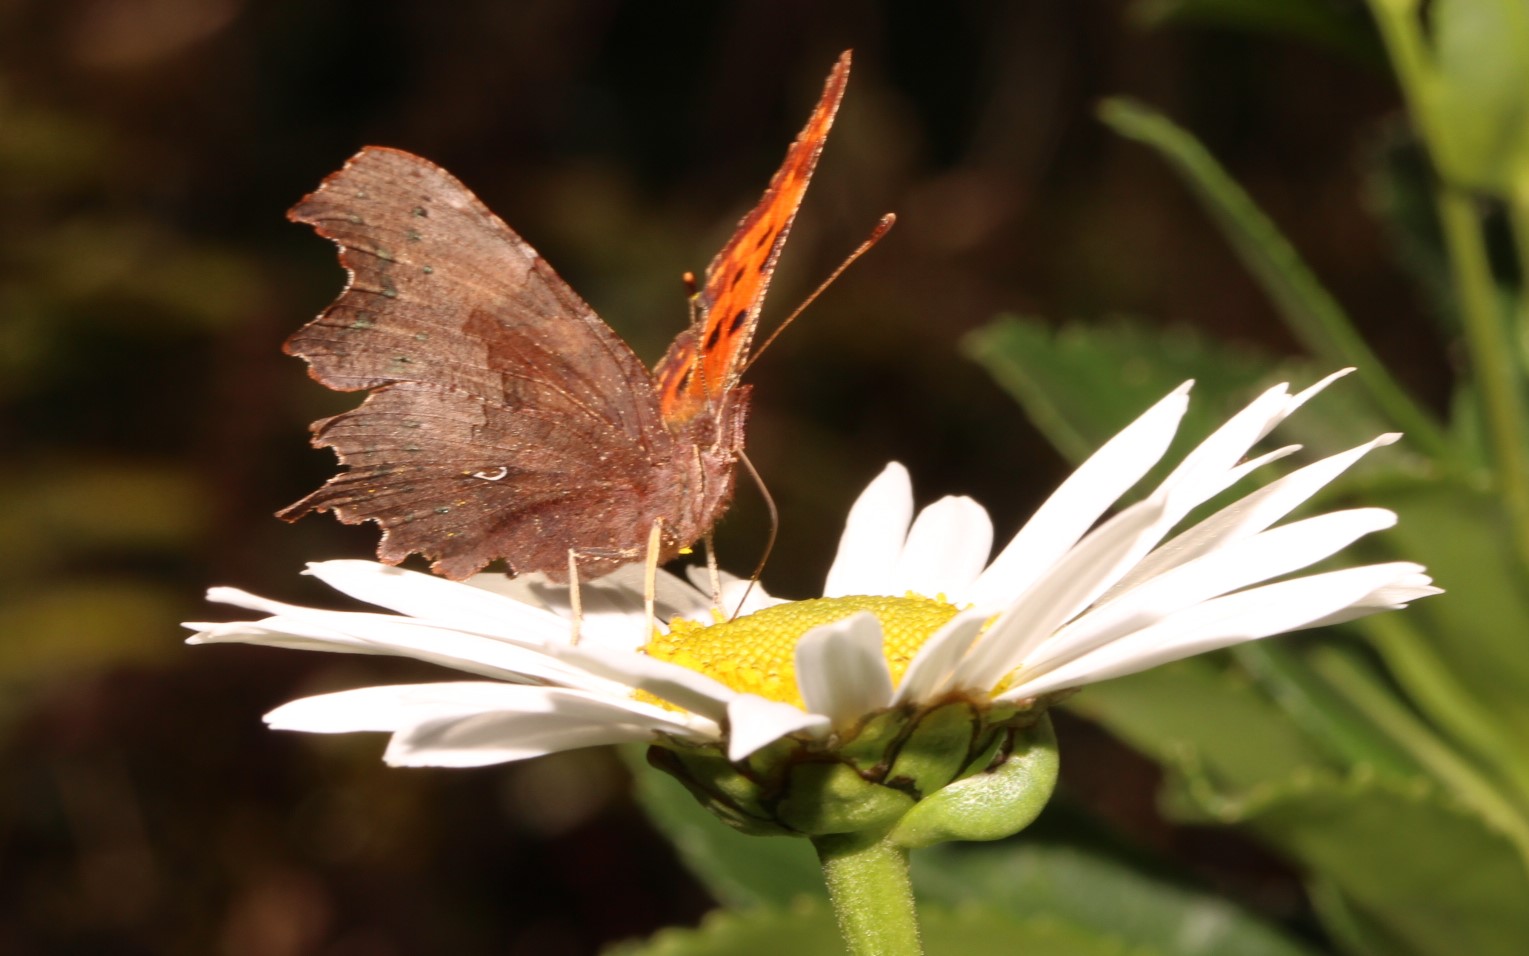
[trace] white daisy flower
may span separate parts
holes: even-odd
[[[957,702],[978,719],[936,787],[971,772],[1003,747],[989,731],[1039,711],[1057,693],[1229,645],[1396,608],[1437,592],[1419,564],[1392,562],[1301,574],[1364,535],[1390,527],[1396,515],[1380,508],[1355,508],[1274,525],[1371,450],[1398,438],[1389,434],[1290,472],[1170,537],[1191,511],[1296,446],[1244,460],[1251,447],[1338,375],[1297,394],[1280,384],[1261,395],[1199,445],[1144,499],[1101,521],[1107,511],[1163,457],[1187,407],[1189,383],[1169,394],[1087,460],[990,561],[992,527],[985,509],[966,497],[944,498],[916,514],[907,470],[890,464],[853,505],[822,598],[784,603],[754,588],[740,617],[718,625],[709,591],[660,573],[654,630],[644,614],[641,569],[632,567],[583,586],[579,640],[573,643],[567,589],[534,579],[481,575],[460,583],[360,560],[314,563],[307,573],[384,612],[327,611],[283,604],[230,588],[212,588],[208,598],[268,615],[258,621],[193,624],[191,643],[243,642],[312,650],[409,656],[468,673],[472,680],[360,688],[299,699],[266,715],[272,728],[327,733],[374,731],[392,734],[384,759],[398,766],[476,766],[601,744],[644,741],[738,765],[777,744],[816,754],[847,752],[878,734],[878,715],[900,714],[901,741],[918,715]],[[747,582],[726,579],[722,604],[731,609]],[[895,762],[880,752],[863,766]]]

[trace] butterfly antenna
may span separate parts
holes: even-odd
[[[729,620],[736,618],[740,613],[753,588],[758,582],[775,544],[779,528],[779,515],[777,507],[761,476],[745,453],[739,450],[739,459],[760,492],[766,506],[769,517],[769,532],[763,552]]]
[[[582,617],[582,611],[580,587],[575,549],[569,548],[568,554],[569,596],[572,624],[570,640],[570,645],[575,646],[579,643]]]
[[[894,213],[887,213],[881,219],[869,235],[787,318],[778,325],[758,348],[754,350],[741,371],[746,371],[791,323],[800,315],[855,261],[881,240],[897,221]]]

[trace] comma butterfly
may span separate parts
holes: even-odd
[[[669,560],[710,530],[730,501],[743,443],[750,388],[739,383],[771,276],[840,102],[851,65],[847,51],[834,66],[818,105],[759,202],[709,265],[693,304],[693,319],[651,371],[533,249],[452,176],[426,159],[392,148],[366,147],[288,213],[335,243],[350,280],[338,299],[285,343],[285,350],[308,361],[312,378],[335,390],[370,390],[359,408],[313,423],[313,445],[334,448],[345,470],[278,515],[291,521],[311,511],[332,511],[346,524],[374,521],[383,529],[377,557],[390,565],[421,553],[441,575],[460,580],[503,558],[514,573],[537,572],[565,582],[572,550],[580,578],[591,578],[643,557],[654,523],[661,524],[660,560]]]

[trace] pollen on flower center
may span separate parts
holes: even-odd
[[[885,656],[895,685],[925,641],[956,614],[959,608],[939,600],[912,595],[903,597],[859,596],[811,599],[777,605],[731,621],[708,625],[681,619],[673,620],[669,634],[657,635],[643,649],[648,655],[696,670],[736,690],[802,706],[795,675],[795,646],[807,631],[866,610],[875,615],[883,628]]]

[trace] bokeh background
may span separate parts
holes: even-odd
[[[1393,369],[1425,396],[1448,391],[1447,356],[1415,346],[1428,314],[1370,217],[1359,162],[1399,106],[1360,3],[1330,0],[1353,24],[1347,37],[1249,36],[1225,24],[1155,20],[1170,4],[1036,0],[1024,3],[617,2],[610,0],[300,3],[293,0],[0,0],[0,933],[0,953],[378,956],[420,953],[575,954],[698,917],[712,905],[629,800],[623,765],[599,750],[481,771],[385,770],[379,737],[316,738],[268,733],[258,718],[277,703],[322,689],[440,676],[418,665],[234,647],[184,648],[178,622],[237,615],[202,603],[206,586],[227,583],[296,603],[341,603],[298,573],[306,560],[370,554],[376,532],[313,516],[291,527],[271,516],[332,473],[332,454],[308,448],[307,423],[356,403],[319,387],[279,345],[341,289],[333,248],[283,212],[362,144],[406,147],[450,168],[540,251],[646,359],[655,358],[687,319],[681,273],[702,268],[764,186],[841,49],[856,50],[850,89],[766,307],[765,327],[786,313],[891,209],[900,225],[833,287],[749,373],[756,388],[749,449],[781,509],[780,539],[765,575],[773,592],[808,596],[822,581],[848,502],[890,458],[909,464],[921,499],[971,493],[1011,532],[1065,469],[1007,396],[960,353],[962,335],[1004,312],[1092,322],[1139,314],[1280,354],[1295,349],[1272,311],[1179,184],[1148,151],[1112,135],[1092,117],[1099,96],[1129,93],[1193,128],[1294,240]],[[1234,834],[1168,826],[1153,808],[1154,768],[1074,717],[1062,721],[1063,791],[1040,825],[1119,848],[1302,930],[1306,905],[1294,874]],[[724,567],[751,568],[767,533],[759,497],[746,487],[717,536]]]

